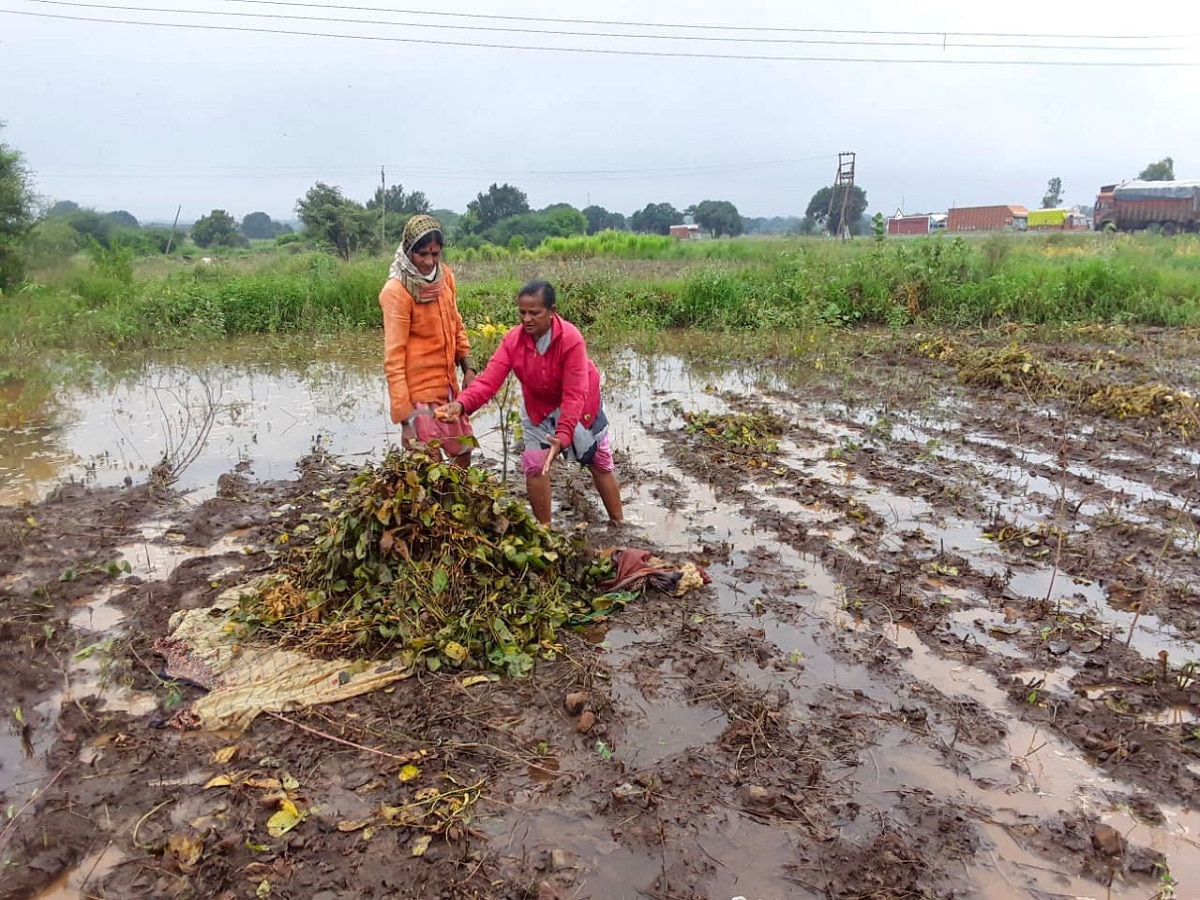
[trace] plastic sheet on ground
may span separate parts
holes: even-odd
[[[241,629],[229,618],[241,595],[256,589],[251,584],[224,592],[211,607],[179,611],[170,618],[168,637],[159,641],[154,648],[166,661],[165,676],[184,679],[207,689],[208,693],[174,716],[169,723],[173,728],[244,731],[261,711],[286,712],[337,701],[368,693],[410,676],[413,670],[397,661],[320,659],[295,651],[287,650],[258,638],[247,642],[240,639]]]

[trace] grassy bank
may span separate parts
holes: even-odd
[[[731,331],[921,324],[950,327],[985,327],[1011,321],[1039,324],[1105,322],[1171,326],[1200,324],[1200,239],[1057,234],[1049,237],[935,238],[878,242],[866,238],[847,244],[816,239],[685,242],[620,234],[550,241],[537,250],[488,257],[470,250],[457,261],[461,310],[468,323],[484,320],[512,321],[514,291],[529,276],[549,277],[559,287],[564,313],[596,338],[679,327]],[[0,300],[0,371],[57,351],[98,351],[170,346],[252,333],[331,332],[379,328],[377,296],[389,262],[381,257],[341,262],[328,255],[307,253],[166,266],[161,260],[140,264],[121,258],[95,259],[49,274]]]

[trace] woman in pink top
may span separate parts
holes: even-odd
[[[607,420],[602,409],[599,371],[587,355],[585,342],[579,330],[557,314],[555,289],[546,281],[532,281],[520,290],[517,301],[521,326],[508,332],[482,373],[452,402],[439,406],[434,414],[441,420],[453,420],[476,411],[495,395],[511,371],[521,384],[523,400],[523,467],[532,511],[541,523],[549,526],[551,517],[550,469],[555,457],[564,456],[588,468],[611,522],[624,521],[619,484],[615,476]]]

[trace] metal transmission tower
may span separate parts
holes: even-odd
[[[846,210],[849,197],[854,187],[855,181],[855,152],[840,152],[838,156],[838,165],[834,184],[830,199],[828,218],[832,219],[835,204],[840,203],[838,222],[839,223],[838,236],[843,240],[850,240],[852,236],[846,220]]]

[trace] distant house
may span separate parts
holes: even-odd
[[[985,231],[1025,231],[1028,226],[1029,211],[1024,206],[1014,205],[952,208],[948,211],[947,230],[954,232]]]
[[[946,218],[945,214],[912,214],[906,215],[899,211],[887,221],[887,234],[892,236],[901,235],[921,235],[945,228]]]
[[[698,240],[703,239],[707,236],[703,230],[694,221],[692,216],[684,216],[683,223],[669,226],[669,236],[681,240]]]

